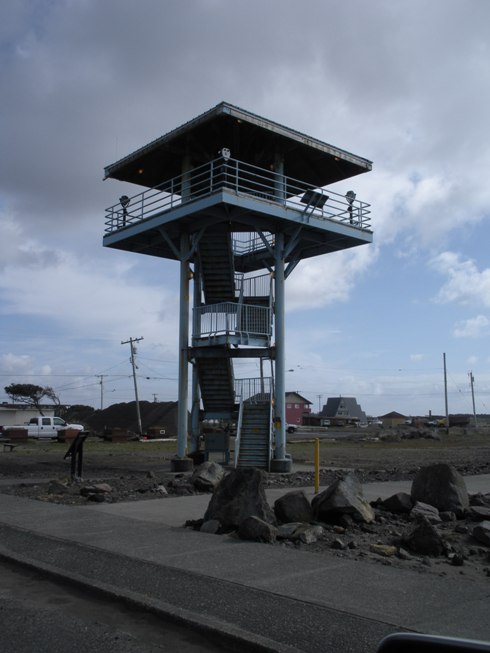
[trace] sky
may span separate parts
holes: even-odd
[[[473,412],[469,372],[473,374],[476,413],[490,413],[490,143],[490,1],[481,0],[197,0],[3,0],[0,13],[0,401],[9,401],[3,389],[12,382],[54,387],[62,403],[101,406],[135,399],[128,340],[136,337],[139,399],[164,401],[177,400],[178,263],[102,247],[104,210],[124,194],[136,194],[140,188],[103,178],[104,167],[223,101],[225,101],[373,161],[373,171],[330,187],[341,194],[352,188],[360,199],[371,204],[374,243],[301,262],[288,279],[286,291],[286,388],[307,397],[315,411],[331,396],[354,396],[368,415],[381,415],[394,410],[406,415],[445,414],[443,354],[446,358],[449,413]],[[257,363],[243,362],[236,376],[258,376]]]

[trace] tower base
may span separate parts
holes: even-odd
[[[193,470],[194,462],[191,458],[173,458],[171,461],[171,472],[185,472]]]
[[[284,459],[275,459],[271,460],[270,465],[270,473],[288,473],[292,471],[292,462],[293,462],[291,458],[286,458]]]

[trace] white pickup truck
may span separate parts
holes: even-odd
[[[36,417],[32,417],[28,423],[26,424],[15,426],[6,426],[2,428],[2,435],[8,437],[8,432],[9,428],[23,428],[27,429],[29,438],[48,439],[54,439],[58,437],[58,432],[67,429],[71,429],[83,432],[84,428],[81,424],[69,424],[59,417],[52,417],[38,416]]]

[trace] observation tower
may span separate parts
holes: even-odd
[[[103,243],[106,247],[175,260],[180,266],[178,417],[177,451],[171,467],[176,471],[190,468],[192,460],[187,457],[189,408],[191,416],[189,452],[198,450],[200,417],[236,423],[235,466],[253,466],[277,472],[290,471],[292,461],[286,450],[285,371],[285,281],[301,260],[373,242],[369,206],[350,191],[344,196],[324,187],[371,170],[372,162],[224,102],[105,168],[105,177],[144,186],[144,190],[131,197],[123,196],[107,210]],[[256,378],[236,378],[237,359],[254,359],[261,374]],[[189,380],[192,388],[189,407]]]

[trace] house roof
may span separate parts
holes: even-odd
[[[312,402],[311,402],[301,395],[296,391],[292,391],[290,392],[286,392],[286,401],[293,402],[291,401],[312,404]]]
[[[328,398],[327,402],[320,413],[320,416],[325,417],[336,417],[341,406],[346,413],[341,414],[346,417],[355,417],[363,420],[367,417],[359,404],[358,404],[356,399],[352,397],[341,397],[334,397]]]
[[[407,417],[395,411],[391,412],[386,414],[382,416],[380,416],[380,419],[404,419]]]

